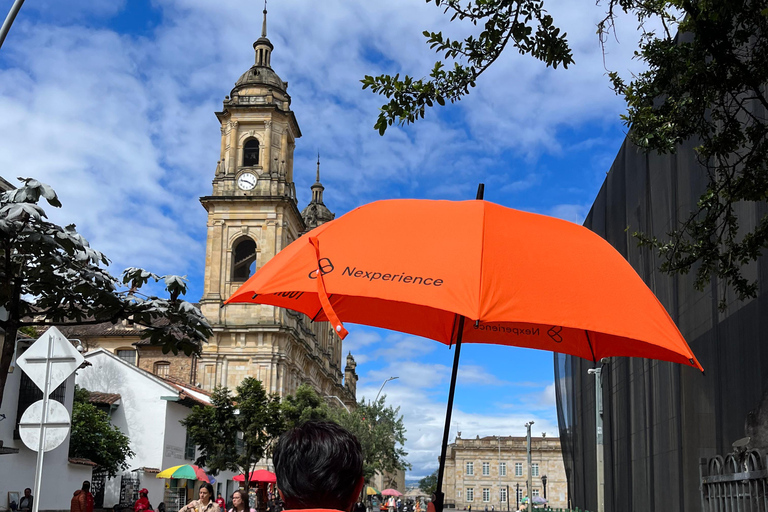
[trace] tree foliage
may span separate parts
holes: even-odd
[[[129,467],[127,460],[135,455],[134,451],[130,448],[130,439],[115,426],[110,423],[109,416],[88,401],[89,391],[82,388],[76,387],[73,405],[69,456],[89,459],[107,472],[110,478]]]
[[[411,123],[424,116],[427,107],[458,101],[474,87],[479,76],[493,64],[508,46],[515,48],[522,54],[527,54],[554,68],[561,64],[566,68],[573,62],[572,53],[566,42],[566,34],[553,25],[553,18],[545,11],[543,0],[476,0],[465,2],[458,0],[426,0],[450,15],[452,20],[465,20],[475,27],[479,25],[483,28],[477,36],[470,35],[462,40],[451,40],[439,32],[423,31],[427,44],[439,54],[443,54],[444,58],[436,62],[427,79],[416,79],[407,75],[401,79],[399,74],[394,75],[366,76],[362,81],[363,89],[368,88],[390,100],[382,106],[375,127],[382,136],[388,127],[396,123],[400,125]],[[454,65],[447,68],[445,61],[449,61]]]
[[[418,485],[419,487],[425,494],[430,495],[436,492],[437,486],[438,470],[435,470],[433,473],[419,480]]]
[[[281,403],[281,410],[283,417],[284,425],[286,430],[293,428],[307,421],[314,420],[326,420],[330,419],[331,415],[330,409],[324,399],[318,395],[312,387],[306,384],[302,384],[296,390],[295,394],[286,396]]]
[[[34,326],[93,324],[130,318],[137,325],[144,328],[143,337],[162,347],[163,353],[183,351],[187,355],[198,352],[211,334],[211,328],[199,310],[191,304],[180,299],[187,289],[185,279],[178,276],[159,276],[138,268],[125,269],[120,281],[105,270],[110,262],[104,254],[91,248],[87,240],[78,233],[74,225],[62,227],[48,221],[45,210],[38,204],[43,197],[52,207],[62,207],[53,188],[34,179],[20,177],[21,187],[0,194],[0,306],[7,311],[7,318],[0,320],[0,326],[5,332],[0,360],[0,404],[19,328]],[[169,298],[143,295],[138,291],[148,281],[164,281]]]
[[[665,154],[676,151],[684,142],[694,144],[697,157],[708,177],[706,188],[689,214],[664,239],[635,232],[640,243],[654,247],[663,258],[662,270],[671,273],[696,272],[695,285],[701,290],[714,276],[735,290],[740,299],[755,296],[758,285],[743,276],[742,265],[756,259],[768,244],[768,215],[760,215],[753,229],[746,229],[738,214],[740,203],[768,200],[768,90],[768,7],[764,1],[740,0],[598,0],[606,9],[606,16],[596,27],[601,43],[613,32],[616,13],[622,11],[635,17],[642,29],[636,56],[648,69],[625,82],[615,71],[608,74],[615,91],[626,99],[627,111],[622,117],[630,129],[630,137],[640,148]],[[423,116],[427,107],[461,99],[474,86],[480,74],[496,61],[509,44],[549,65],[566,67],[574,61],[565,34],[559,31],[539,0],[430,0],[454,20],[466,20],[483,28],[479,36],[468,36],[461,41],[445,39],[441,33],[424,32],[428,44],[442,56],[426,79],[385,75],[364,77],[362,86],[389,99],[380,110],[375,126],[382,135],[390,125],[411,123]],[[454,68],[446,72],[446,62]]]
[[[398,470],[405,470],[411,467],[405,458],[407,454],[403,447],[406,440],[405,435],[406,431],[398,408],[386,407],[384,401],[384,395],[375,402],[366,403],[363,399],[359,402],[356,408],[348,412],[344,409],[339,408],[333,411],[333,420],[347,429],[356,436],[362,445],[364,460],[364,476],[367,483],[377,473],[392,473]]]
[[[232,395],[227,387],[216,387],[212,393],[212,406],[195,406],[190,414],[181,423],[186,427],[191,440],[197,445],[200,454],[195,463],[208,469],[215,474],[220,471],[229,470],[247,474],[254,469],[255,465],[267,454],[272,442],[284,431],[279,396],[268,394],[264,389],[261,382],[251,377],[246,377],[236,389],[236,394]],[[250,483],[246,480],[246,490]]]

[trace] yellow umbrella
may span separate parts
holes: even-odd
[[[366,491],[366,495],[372,496],[370,495],[376,495],[380,494],[379,491],[374,488],[370,486],[367,486]]]

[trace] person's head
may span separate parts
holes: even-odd
[[[217,499],[222,499],[222,495],[223,494],[219,493],[218,492]]]
[[[278,441],[273,453],[273,459],[278,487],[287,509],[322,508],[349,511],[360,493],[364,482],[362,448],[357,438],[345,429],[334,423],[318,421],[310,421],[283,434]]]
[[[235,490],[232,496],[232,501],[233,507],[237,510],[243,510],[247,509],[248,500],[248,496],[246,492],[241,489],[237,489],[239,490]]]
[[[24,491],[24,496],[27,497],[31,496],[31,488],[25,488]]]
[[[142,497],[147,497],[148,495],[148,491],[146,488],[142,488],[139,492],[139,495]]]
[[[89,491],[91,485],[89,481],[84,481],[81,488],[84,491]]]
[[[203,483],[199,490],[199,499],[206,503],[212,499],[213,493],[213,486],[209,483]]]

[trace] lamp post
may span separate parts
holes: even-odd
[[[346,405],[338,396],[332,395],[323,395],[327,398],[332,398],[337,400],[344,408],[349,414],[350,412],[350,411],[348,407]]]
[[[383,388],[387,382],[400,378],[397,376],[392,376],[383,382],[378,393],[377,393],[374,403],[377,402]]]
[[[532,465],[531,432],[531,427],[534,423],[534,421],[531,421],[525,424],[527,430],[527,452],[528,472],[527,483],[528,503],[529,505],[527,509],[529,511],[533,511],[532,496],[533,493],[532,488]]]
[[[597,368],[587,369],[588,374],[595,375],[595,389],[596,449],[597,469],[596,473],[597,493],[597,512],[605,512],[605,508],[604,457],[603,420],[602,376],[602,366],[609,362],[606,357],[601,360],[601,367]]]
[[[547,492],[546,488],[547,482],[547,476],[542,474],[541,479],[543,487],[543,496],[546,501],[547,498]]]
[[[520,485],[518,482],[516,485],[516,504],[518,511],[520,507]]]
[[[8,33],[8,32],[24,2],[24,0],[15,0],[3,24],[0,28],[0,47],[1,47]]]

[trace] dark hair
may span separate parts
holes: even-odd
[[[273,461],[278,484],[288,509],[321,508],[345,511],[354,503],[356,487],[363,475],[363,465],[362,448],[357,438],[345,429],[334,423],[319,421],[309,421],[282,434],[278,441],[273,453]]]
[[[213,488],[212,484],[208,483],[203,483],[201,486],[201,488],[205,488],[208,490],[210,497],[210,498],[213,502],[214,497]],[[198,492],[199,494],[199,489]]]
[[[89,481],[84,481],[82,485],[82,490],[87,491],[89,490],[91,485]]]
[[[237,493],[240,497],[241,501],[243,502],[244,510],[249,512],[250,506],[248,494],[242,489],[236,489],[232,494],[232,498]],[[232,504],[234,510],[237,510],[233,502]]]

